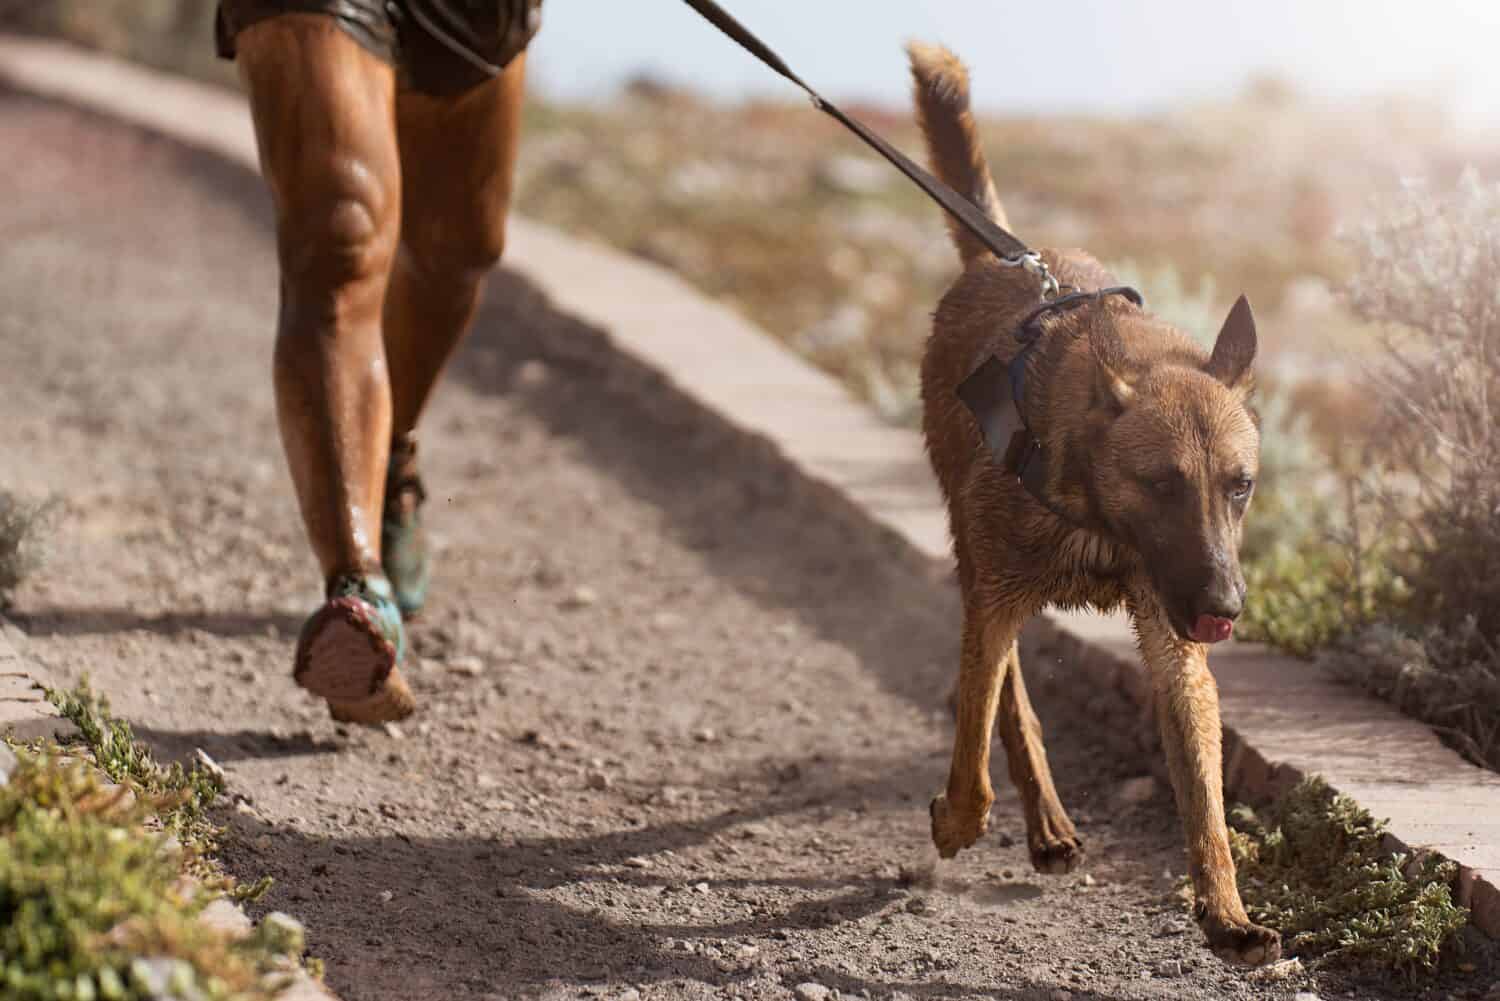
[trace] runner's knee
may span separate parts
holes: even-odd
[[[501,258],[505,248],[506,226],[503,216],[495,220],[472,220],[461,226],[435,224],[409,226],[405,237],[408,250],[424,273],[432,275],[478,278],[493,268]]]
[[[291,289],[315,295],[339,290],[348,285],[383,278],[388,271],[399,228],[397,198],[393,196],[394,185],[384,184],[357,164],[323,170],[303,184],[295,196],[288,198],[281,214],[278,240],[283,280]]]

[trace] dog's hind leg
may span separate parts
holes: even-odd
[[[965,611],[957,702],[955,743],[946,792],[933,799],[930,809],[933,840],[943,858],[950,858],[973,843],[987,830],[989,811],[994,799],[989,770],[991,738],[1002,685],[1002,672],[1018,635],[1022,617],[1010,609],[983,609],[969,603]]]
[[[1000,696],[998,727],[1006,752],[1009,774],[1021,797],[1027,829],[1028,846],[1033,865],[1040,872],[1058,874],[1071,871],[1082,861],[1084,852],[1074,827],[1061,804],[1052,779],[1046,756],[1041,725],[1029,701],[1021,668],[1018,648],[1013,643],[1002,667],[1004,680]]]
[[[1217,687],[1208,669],[1206,647],[1179,638],[1152,597],[1132,597],[1131,604],[1144,656],[1152,677],[1153,699],[1181,821],[1185,830],[1190,871],[1195,893],[1194,915],[1215,954],[1228,961],[1254,965],[1275,961],[1281,955],[1278,932],[1250,922],[1237,888],[1224,809],[1222,782],[1222,736]]]

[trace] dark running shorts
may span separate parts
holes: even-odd
[[[234,39],[238,32],[257,22],[283,14],[313,13],[331,16],[343,30],[362,46],[396,68],[404,88],[441,96],[457,94],[489,80],[524,50],[539,28],[541,0],[219,0],[215,37],[219,56],[230,60],[235,57]]]

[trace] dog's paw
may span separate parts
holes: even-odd
[[[1076,835],[1071,833],[1065,836],[1046,835],[1041,837],[1028,839],[1028,846],[1031,860],[1036,871],[1046,874],[1065,874],[1079,867],[1085,858],[1085,854],[1081,841]]]
[[[1206,920],[1202,924],[1211,951],[1226,962],[1246,966],[1259,966],[1277,961],[1281,955],[1281,940],[1278,931],[1248,922],[1240,923]]]
[[[930,807],[932,837],[942,859],[952,858],[961,850],[974,844],[988,829],[989,806],[979,810],[964,811],[953,808],[945,794],[940,794],[932,800]]]

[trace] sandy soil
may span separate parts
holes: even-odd
[[[266,201],[254,176],[124,127],[13,95],[0,95],[0,149],[9,150],[0,223],[0,482],[66,501],[53,563],[20,597],[29,653],[67,680],[90,676],[159,752],[179,757],[201,747],[227,768],[234,797],[225,861],[236,873],[277,879],[261,906],[303,918],[330,985],[349,1001],[563,997],[1177,998],[1408,997],[1404,985],[1306,978],[1266,983],[1208,955],[1173,891],[1184,862],[1170,797],[1147,779],[1151,766],[1118,740],[1120,705],[1057,699],[1067,665],[1030,661],[1059,784],[1093,856],[1084,873],[1046,878],[1029,871],[1016,798],[1004,787],[990,836],[923,885],[902,878],[929,863],[926,802],[944,779],[950,727],[943,703],[957,654],[957,608],[947,575],[867,526],[836,497],[793,476],[763,444],[730,430],[511,275],[503,275],[425,428],[431,518],[442,552],[434,607],[412,633],[420,714],[397,729],[341,729],[290,681],[291,639],[320,592],[279,455],[268,377],[276,283]],[[1428,996],[1480,997],[1497,975],[1482,948]]]

